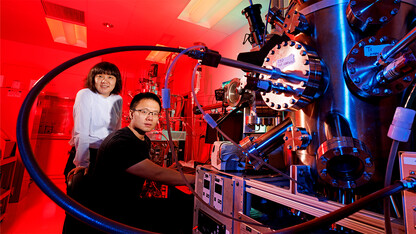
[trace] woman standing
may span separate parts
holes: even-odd
[[[72,133],[72,137],[69,143],[73,146],[65,170],[65,177],[70,173],[76,174],[79,170],[84,170],[84,174],[87,174],[90,163],[94,162],[97,150],[104,139],[111,133],[121,127],[122,99],[119,94],[122,88],[122,82],[120,72],[116,65],[108,62],[100,62],[90,70],[86,80],[85,88],[81,90],[77,93],[73,109],[74,127]]]
[[[94,164],[98,148],[104,139],[111,133],[121,128],[122,100],[120,94],[122,87],[122,81],[120,72],[116,65],[108,62],[100,62],[90,69],[87,77],[85,87],[77,93],[73,109],[74,127],[72,133],[72,137],[69,143],[72,147],[64,172],[67,185],[67,194],[78,202],[88,207],[86,200],[89,195],[88,174],[88,168]],[[88,227],[84,224],[69,215],[66,215],[63,229],[63,233],[78,233]]]

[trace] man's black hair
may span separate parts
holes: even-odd
[[[130,108],[132,111],[135,107],[141,100],[146,99],[150,99],[156,101],[159,105],[161,110],[162,108],[162,106],[160,98],[155,94],[150,92],[146,92],[144,93],[140,93],[136,95],[135,95],[130,104]]]

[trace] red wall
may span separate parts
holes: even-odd
[[[76,53],[31,45],[1,39],[2,48],[1,53],[1,97],[0,101],[1,111],[0,125],[3,132],[13,140],[15,135],[16,120],[21,104],[34,82],[61,63],[80,55]],[[88,60],[76,65],[60,74],[50,83],[43,90],[45,94],[63,98],[74,99],[78,90],[82,88],[85,77],[89,69],[96,63],[104,60],[115,63],[120,69],[123,79],[123,89],[122,94],[124,101],[124,114],[127,115],[128,106],[133,95],[139,92],[141,87],[139,82],[142,78],[146,78],[152,62],[146,61],[135,61],[135,54],[144,52],[126,52],[126,53],[106,55]],[[47,139],[43,138],[34,143],[33,148],[40,165],[48,176],[61,176],[67,157],[69,146],[66,142],[70,139],[63,138],[59,139]],[[244,74],[241,70],[220,65],[218,68],[202,67],[201,89],[197,96],[202,105],[215,103],[214,90],[220,88],[222,83],[236,77],[240,77]],[[206,129],[206,123],[198,116],[192,116],[194,120],[187,120],[188,131],[192,133],[186,138],[190,143],[186,153],[188,155],[187,159],[203,162],[209,158],[209,145],[205,145],[203,137]],[[193,70],[196,60],[183,56],[178,61],[169,80],[169,86],[172,94],[191,97],[191,80]],[[251,47],[248,43],[243,46],[242,41],[248,29],[243,27],[220,44],[210,49],[217,50],[223,57],[235,59],[240,52],[249,51]],[[158,79],[163,89],[167,67],[163,64],[159,64]],[[187,108],[194,108],[191,103]]]

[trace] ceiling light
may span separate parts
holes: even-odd
[[[45,17],[54,41],[60,43],[87,48],[87,30],[86,26],[76,24],[46,17]]]
[[[185,8],[178,17],[179,19],[193,23],[205,27],[210,28],[213,26],[225,16],[233,9],[243,1],[241,0],[191,0]]]
[[[167,57],[172,54],[172,52],[160,51],[151,51],[148,56],[147,56],[145,60],[165,64],[166,62]],[[158,44],[155,46],[159,46],[166,47],[166,46]]]

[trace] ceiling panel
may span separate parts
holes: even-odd
[[[212,47],[243,26],[247,27],[248,32],[247,20],[240,12],[249,5],[249,1],[244,1],[226,17],[210,29],[177,19],[178,16],[190,0],[70,0],[43,0],[79,10],[85,11],[88,42],[88,48],[83,48],[57,43],[53,41],[45,20],[45,14],[42,7],[41,0],[1,0],[1,38],[3,39],[61,50],[84,53],[99,49],[117,46],[130,45],[151,45],[162,44],[172,47],[190,47],[196,42],[204,42],[207,46]],[[264,17],[269,0],[253,1],[253,3],[263,3],[262,13]],[[103,23],[112,23],[114,28],[106,28]]]

